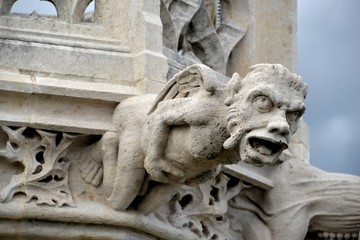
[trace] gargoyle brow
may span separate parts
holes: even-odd
[[[264,86],[259,86],[261,87],[256,87],[256,88],[251,90],[251,92],[248,97],[248,101],[250,99],[256,98],[255,97],[263,95],[268,97],[272,99],[270,100],[278,100],[273,98],[276,98],[274,92],[271,88]]]
[[[291,111],[296,111],[305,112],[306,108],[306,106],[304,102],[298,101],[296,103],[289,107],[288,111],[293,112]]]

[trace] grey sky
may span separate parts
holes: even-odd
[[[31,13],[35,10],[38,14],[51,15],[55,15],[57,14],[55,6],[52,3],[45,1],[40,2],[39,0],[19,0],[14,3],[14,4],[11,11],[15,13],[27,14]]]
[[[46,1],[34,0],[17,0],[14,4],[12,8],[12,12],[17,13],[25,14],[29,14],[35,11],[39,14],[42,15],[57,15],[56,9],[54,5],[50,2]],[[92,1],[84,12],[93,11],[94,7],[94,2]]]
[[[307,100],[307,109],[305,118],[311,129],[311,161],[313,165],[328,171],[349,173],[360,175],[360,69],[360,1],[356,0],[318,0],[314,1],[298,0],[298,73],[309,83],[309,92]]]

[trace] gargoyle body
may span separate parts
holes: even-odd
[[[222,164],[232,164],[241,160],[259,166],[276,163],[281,153],[288,147],[291,135],[296,131],[298,121],[304,111],[304,101],[307,87],[297,75],[291,73],[281,65],[262,64],[252,67],[249,73],[242,81],[238,74],[234,74],[231,80],[227,83],[220,80],[213,70],[203,65],[193,65],[174,76],[157,96],[149,95],[129,98],[119,104],[114,113],[113,120],[118,132],[107,132],[93,149],[94,155],[91,159],[102,159],[103,169],[103,186],[107,201],[115,210],[126,210],[138,195],[145,195],[137,208],[144,213],[148,213],[171,198],[178,188],[178,184],[186,184],[194,181],[200,182],[216,175]],[[93,182],[87,171],[83,171],[83,178],[89,182]],[[100,176],[94,171],[91,176]],[[149,184],[150,181],[157,184]]]

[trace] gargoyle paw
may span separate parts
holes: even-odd
[[[145,159],[144,166],[146,170],[151,177],[151,179],[159,182],[166,183],[183,183],[186,179],[184,176],[184,171],[176,167],[168,161],[164,159],[153,159],[146,157]]]
[[[85,160],[80,163],[80,170],[82,178],[88,183],[90,183],[95,186],[97,186],[101,184],[103,173],[103,167],[101,162],[92,161],[88,159]]]

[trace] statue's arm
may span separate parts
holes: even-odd
[[[199,114],[199,106],[205,107],[206,101],[199,98],[181,98],[162,102],[158,106],[156,110],[148,116],[148,139],[147,152],[145,160],[145,168],[151,176],[153,180],[166,183],[169,182],[181,182],[185,181],[183,169],[182,170],[175,166],[163,156],[164,150],[166,146],[171,126],[182,125],[187,125],[191,126],[195,125],[206,124],[209,118],[203,114]]]

